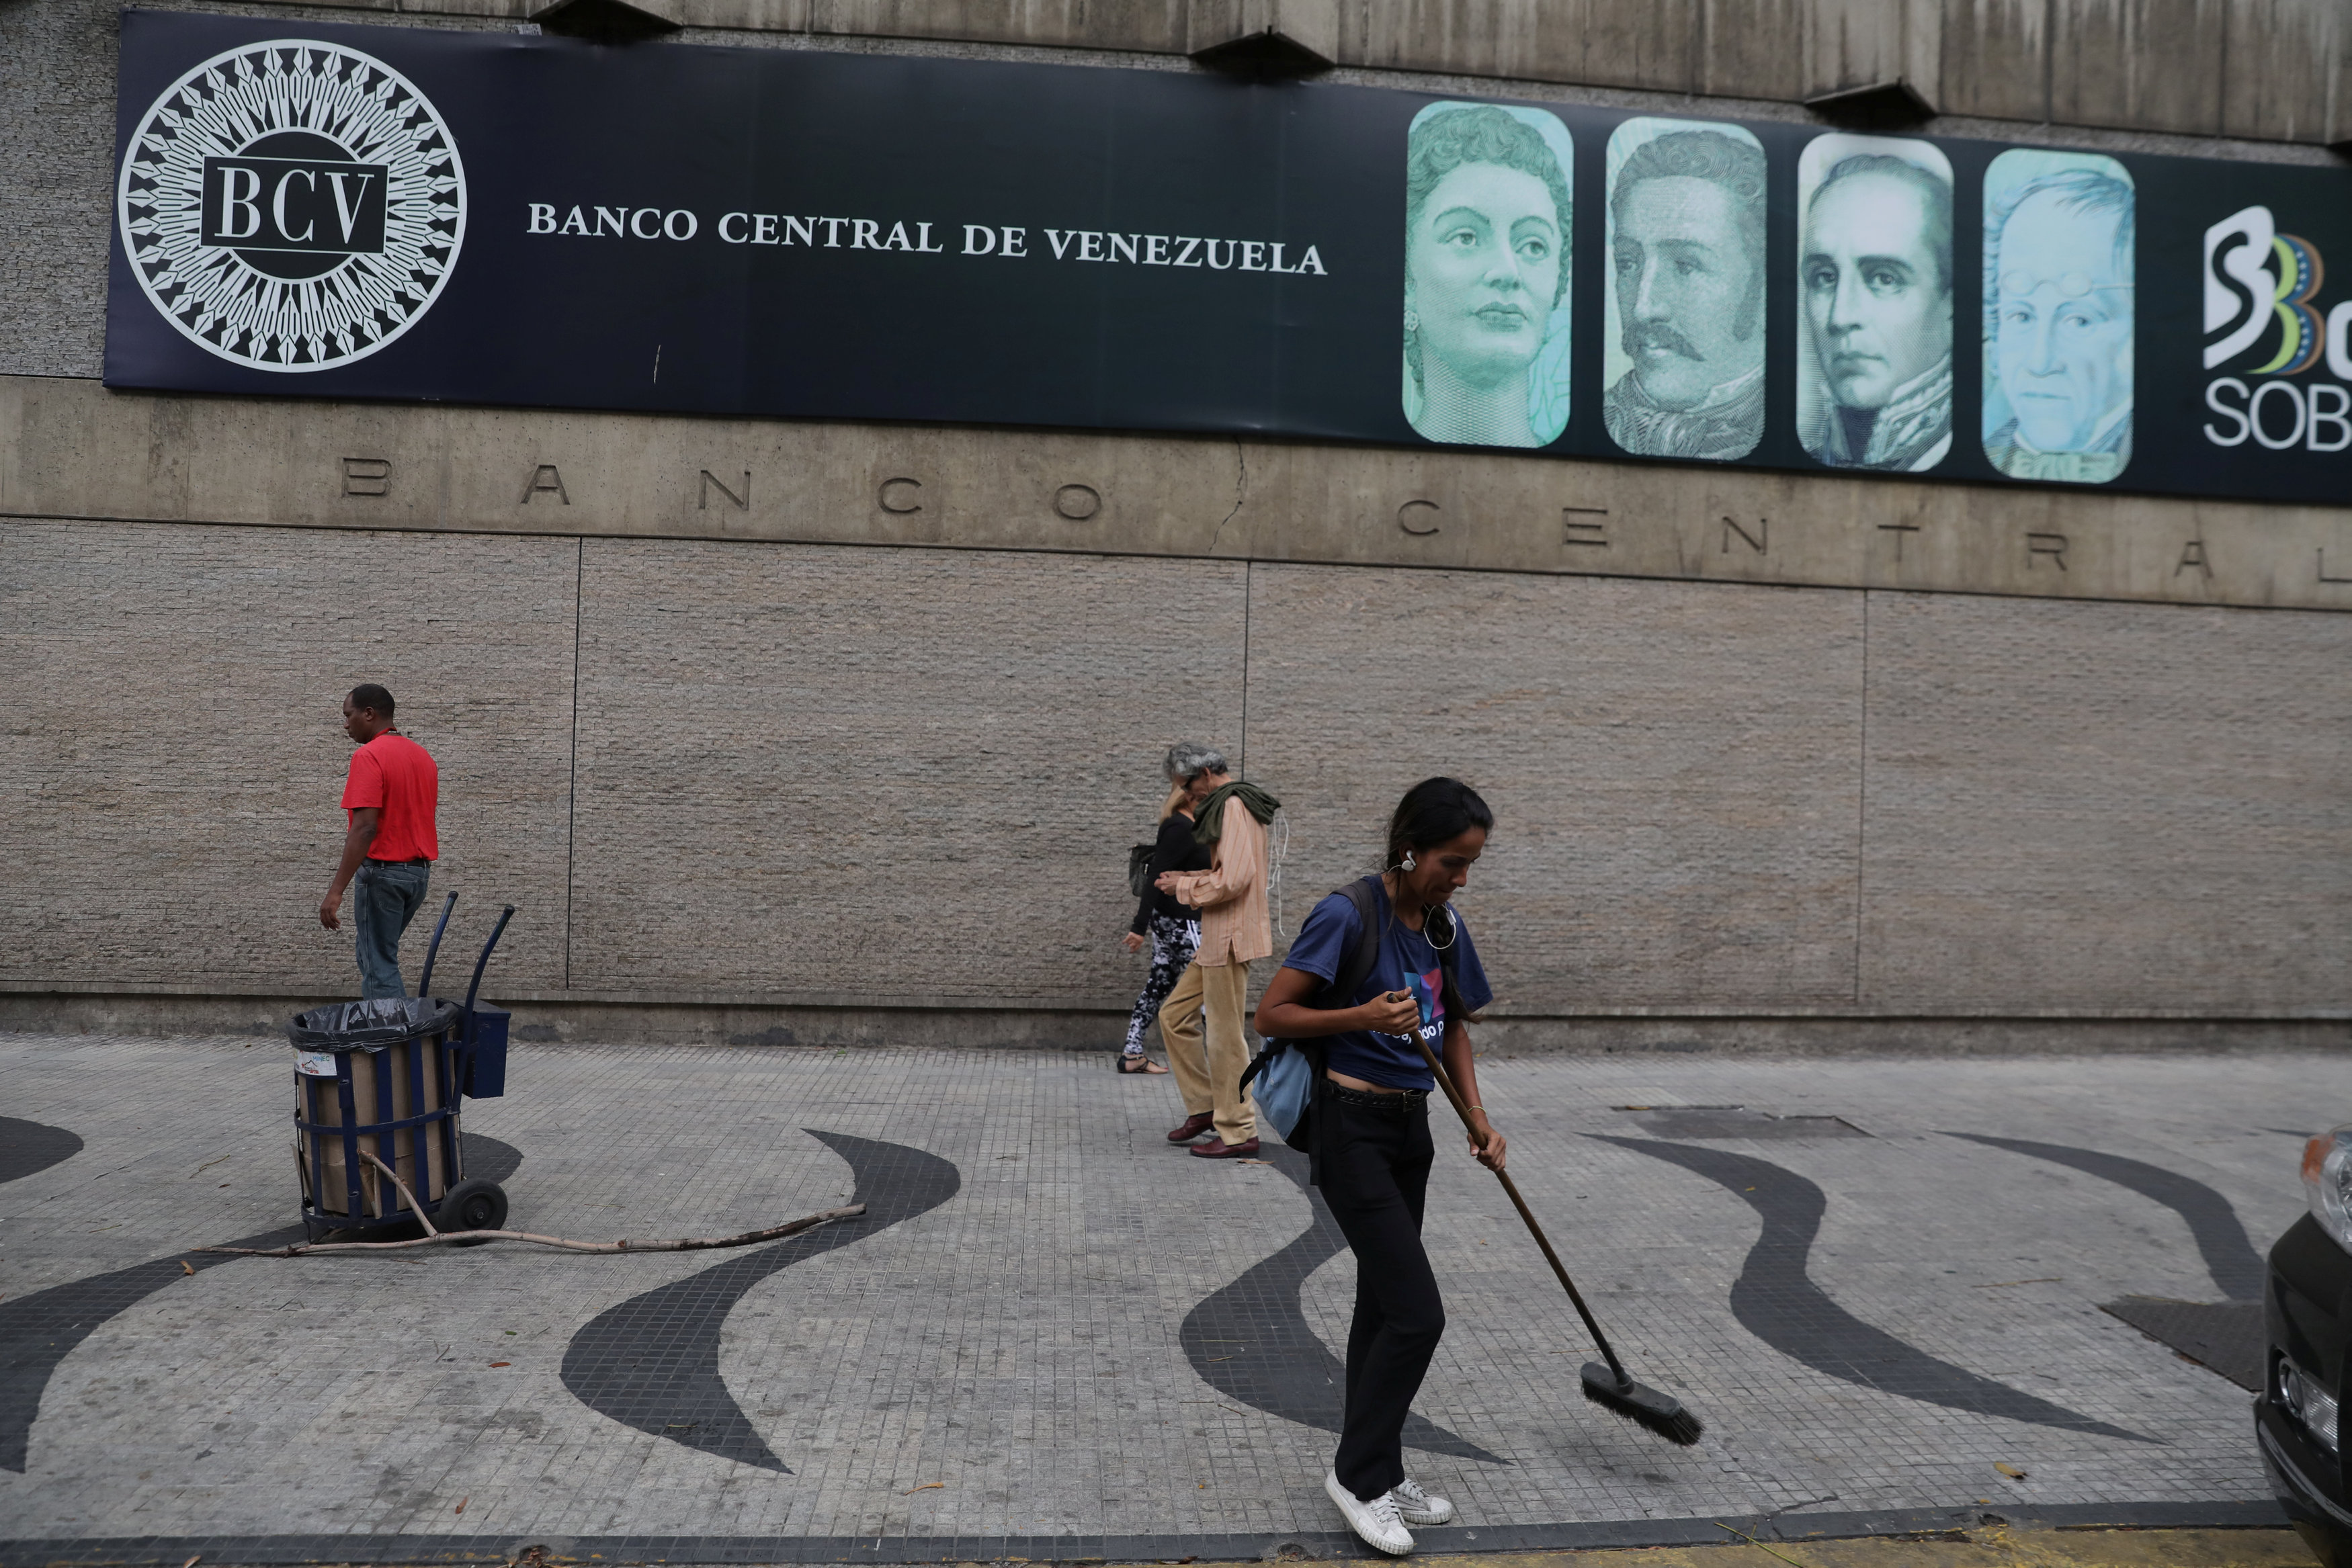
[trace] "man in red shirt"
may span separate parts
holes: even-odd
[[[362,998],[404,998],[406,994],[397,958],[400,937],[425,897],[431,862],[438,857],[435,817],[437,801],[437,769],[428,752],[394,729],[394,699],[381,685],[364,684],[353,688],[342,704],[345,732],[359,747],[352,756],[341,803],[350,817],[342,857],[318,914],[323,927],[340,930],[339,908],[347,885],[352,892]]]

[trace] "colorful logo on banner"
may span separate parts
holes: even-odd
[[[464,240],[467,187],[455,140],[431,102],[397,71],[350,47],[282,38],[226,50],[190,70],[153,101],[132,133],[123,157],[118,196],[120,231],[131,268],[149,301],[188,339],[225,360],[267,371],[305,372],[352,363],[395,340],[425,313],[445,288]]]
[[[2273,451],[2298,447],[2321,454],[2352,448],[2352,393],[2340,382],[2352,382],[2352,298],[2326,308],[2316,299],[2327,278],[2320,247],[2299,236],[2279,231],[2270,207],[2253,204],[2208,227],[2204,238],[2204,368],[2215,371],[2243,356],[2263,361],[2208,382],[2204,402],[2219,421],[2203,426],[2208,440],[2224,447],[2253,443]],[[2287,380],[2303,376],[2323,362],[2339,382]]]

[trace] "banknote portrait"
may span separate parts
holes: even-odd
[[[1569,421],[1570,267],[1572,149],[1569,132],[1556,117],[1540,110],[1440,101],[1416,115],[1408,135],[1402,401],[1407,420],[1433,442],[1535,448],[1557,440]]]
[[[1643,117],[1626,120],[1613,131],[1608,147],[1607,301],[1610,339],[1604,346],[1604,423],[1619,447],[1643,455],[1722,461],[1746,456],[1760,439],[1765,423],[1766,157],[1755,136],[1736,125]]]
[[[1919,141],[1828,133],[1808,143],[1798,164],[1797,281],[1801,345],[1796,366],[1796,402],[1801,444],[1825,466],[1894,472],[1923,472],[1942,460],[1951,448],[1954,335],[1952,176],[1948,160],[1934,145]]]
[[[2017,478],[2082,483],[2112,481],[2130,462],[2133,432],[2136,308],[2136,192],[2130,175],[2116,160],[2096,154],[2012,149],[1993,159],[1984,185],[1984,351],[1983,449],[1995,468]]]

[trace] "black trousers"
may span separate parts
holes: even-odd
[[[1381,1095],[1381,1105],[1364,1105],[1365,1095],[1331,1087],[1318,1111],[1330,1115],[1323,1146],[1321,1192],[1359,1264],[1357,1295],[1348,1347],[1342,1433],[1333,1468],[1338,1480],[1361,1500],[1370,1501],[1404,1480],[1401,1433],[1444,1327],[1444,1305],[1420,1237],[1426,1187],[1433,1154],[1425,1100]]]

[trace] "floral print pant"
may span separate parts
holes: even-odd
[[[1132,1012],[1124,1046],[1124,1055],[1130,1059],[1144,1055],[1146,1032],[1156,1019],[1162,1004],[1193,958],[1201,939],[1198,921],[1154,915],[1150,924],[1150,935],[1152,960],[1148,977]]]

